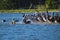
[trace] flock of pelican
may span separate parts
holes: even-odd
[[[60,16],[59,16],[57,12],[55,16],[54,12],[53,12],[51,17],[51,14],[50,16],[48,12],[44,13],[42,12],[40,13],[36,12],[38,13],[30,14],[23,14],[22,18],[22,22],[25,24],[38,23],[60,23]],[[13,18],[11,22],[9,23],[13,24],[16,24],[16,22],[14,18]],[[2,20],[2,22],[6,22],[6,20]],[[18,19],[17,21],[19,22]]]
[[[52,15],[53,16],[49,15],[48,11],[47,13],[37,13],[33,15],[29,15],[28,13],[28,15],[24,14],[23,17],[23,21],[25,24],[29,24],[33,22],[36,23],[40,23],[38,22],[42,23],[40,22],[44,23],[42,22],[49,23],[60,23],[60,17],[57,12],[55,16],[54,11]],[[37,15],[36,16],[36,14],[37,14]]]

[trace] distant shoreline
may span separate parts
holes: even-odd
[[[24,9],[20,10],[0,10],[0,12],[15,12],[16,13],[21,12],[25,13],[24,12],[46,12],[46,10],[42,10],[34,9]],[[56,10],[51,9],[47,11],[50,12],[60,12],[60,10],[56,9],[58,10],[54,9]],[[36,10],[37,10],[38,11],[36,11]]]

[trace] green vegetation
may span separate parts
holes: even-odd
[[[59,0],[42,0],[44,1],[38,0],[28,0],[30,1],[26,0],[0,0],[0,12],[34,12],[39,11],[37,12],[44,11],[48,11],[46,10],[51,11],[60,11],[60,5],[57,3],[60,3],[60,2],[57,1]]]
[[[49,8],[50,2],[50,0],[46,0],[46,3],[45,1],[46,8]]]
[[[59,9],[60,7],[59,2],[60,4],[60,2],[57,1],[59,0],[28,0],[30,1],[26,0],[0,0],[0,10],[9,10],[14,9],[12,10],[19,9],[29,9],[31,7],[33,9],[37,8],[35,9],[39,8],[37,6],[39,5],[40,8],[41,5],[49,9]]]

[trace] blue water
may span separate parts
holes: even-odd
[[[60,40],[60,24],[5,24],[0,22],[0,40]],[[0,20],[4,19],[8,21],[6,22],[10,22],[12,18],[14,18],[18,20],[21,20],[22,18],[22,14],[17,13],[19,14],[13,13],[12,15],[11,13],[7,14],[8,13],[4,14],[5,13],[1,14],[0,12]],[[60,13],[60,12],[59,11],[59,13]]]

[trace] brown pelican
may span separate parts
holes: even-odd
[[[48,21],[46,19],[46,17],[45,13],[42,13],[42,18],[44,22]]]
[[[56,12],[55,20],[59,23],[60,23],[60,17]]]
[[[2,22],[6,22],[6,20],[2,20]]]
[[[55,21],[54,16],[54,11],[53,14],[49,19],[48,17],[49,21],[54,22]]]
[[[11,24],[16,24],[15,19],[13,17]]]
[[[23,22],[26,24],[30,24],[31,22],[25,15],[23,18]]]

